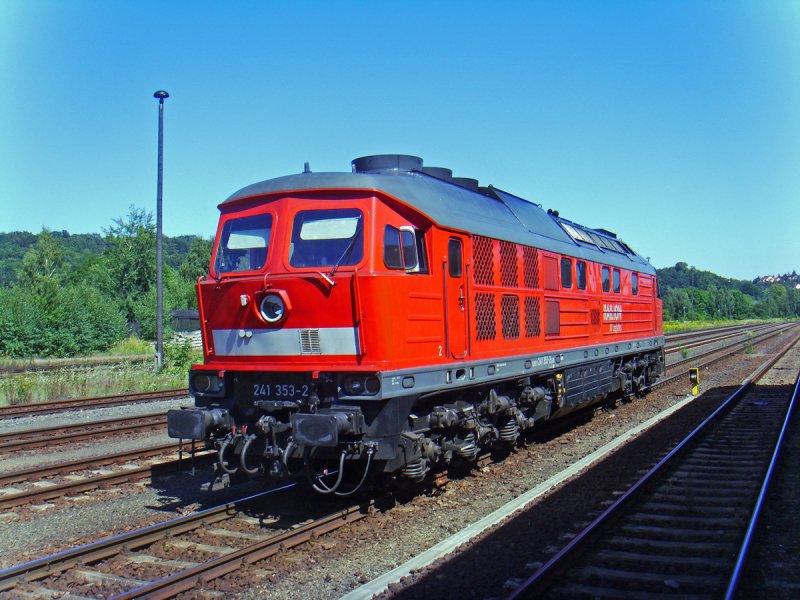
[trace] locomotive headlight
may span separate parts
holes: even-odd
[[[276,323],[282,319],[286,313],[286,304],[280,295],[273,293],[269,293],[262,298],[260,305],[260,314],[265,321],[272,324]]]
[[[349,375],[342,380],[341,387],[344,392],[349,396],[375,396],[380,390],[380,382],[379,378],[373,375]]]
[[[190,373],[190,392],[201,395],[220,395],[224,393],[224,381],[217,372],[195,371]]]
[[[363,376],[346,376],[342,382],[342,388],[347,395],[355,396],[363,393],[365,389],[364,380]]]
[[[373,395],[377,394],[380,390],[380,380],[375,376],[368,376],[365,380],[365,390],[368,395]]]

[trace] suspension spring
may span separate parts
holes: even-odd
[[[499,428],[499,436],[500,440],[511,443],[515,442],[519,434],[519,428],[517,423],[515,419],[509,419],[503,426]]]
[[[427,470],[426,467],[426,462],[424,458],[421,458],[416,461],[406,464],[402,469],[402,475],[413,481],[421,481],[424,477]]]
[[[479,451],[476,441],[474,433],[470,433],[458,446],[458,450],[457,451],[460,456],[470,461],[476,459]]]

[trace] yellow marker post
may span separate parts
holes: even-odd
[[[692,386],[692,395],[698,396],[699,391],[699,385],[700,381],[699,374],[699,368],[689,368],[689,374],[690,382]]]

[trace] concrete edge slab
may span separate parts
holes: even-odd
[[[510,501],[490,514],[449,537],[401,565],[342,596],[340,600],[366,600],[387,590],[390,584],[399,582],[402,578],[410,575],[412,571],[420,569],[449,554],[459,546],[469,541],[514,513],[523,509],[529,504],[550,490],[606,456],[628,441],[685,406],[697,397],[688,396],[668,409],[652,417],[638,426],[621,435],[578,461],[566,469]]]

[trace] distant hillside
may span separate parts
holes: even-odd
[[[22,260],[26,252],[36,245],[40,235],[24,231],[17,231],[8,233],[0,233],[0,287],[6,287],[16,281],[18,271],[22,266]],[[108,237],[98,233],[84,234],[70,234],[67,230],[49,232],[58,240],[65,253],[65,263],[72,265],[78,264],[88,257],[100,255],[110,247]],[[192,242],[198,236],[184,235],[173,237],[164,236],[164,247],[165,263],[177,270],[185,259]]]
[[[752,281],[725,278],[708,271],[698,270],[684,262],[679,262],[673,267],[657,269],[664,306],[664,319],[669,320],[692,320],[725,318],[738,319],[784,317],[795,318],[800,316],[800,281],[795,271],[791,275],[759,277]]]

